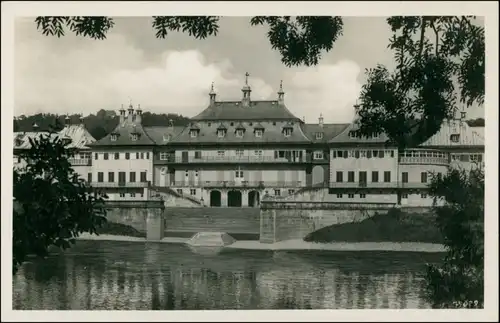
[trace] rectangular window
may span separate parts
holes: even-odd
[[[103,155],[103,159],[106,160],[110,159],[109,158],[109,154],[108,153],[104,153]]]
[[[201,151],[195,151],[194,154],[194,158],[197,159],[201,159]]]
[[[129,182],[135,182],[136,180],[136,172],[130,172],[129,178]]]
[[[119,159],[119,153],[114,153],[114,159],[117,160]]]
[[[402,198],[404,199],[408,199],[408,194],[404,193],[403,195],[402,193]]]
[[[281,195],[281,191],[279,189],[275,189],[274,191],[274,195],[276,196],[280,196]]]
[[[225,155],[225,151],[221,150],[220,149],[217,153],[217,156],[220,157],[224,157]]]
[[[193,196],[197,195],[196,194],[196,189],[190,189],[190,194]]]
[[[341,194],[337,194],[337,198],[341,198],[344,196]]]
[[[136,152],[136,159],[140,159],[140,153],[138,152]]]
[[[366,198],[366,194],[360,194],[360,198],[364,198],[362,199]]]
[[[421,172],[421,183],[427,183],[427,172]]]
[[[378,171],[372,171],[372,182],[376,183],[377,182],[379,181],[379,175]]]
[[[404,183],[408,183],[408,172],[402,172],[402,182]]]
[[[360,171],[359,174],[359,182],[362,183],[366,183],[367,181],[367,172],[365,171]]]
[[[130,153],[126,152],[125,155],[125,159],[128,160],[130,159]]]
[[[147,175],[146,177],[147,172],[141,172],[140,175],[140,181],[143,182],[147,182]]]
[[[119,172],[118,175],[118,182],[121,183],[125,183],[126,181],[126,173],[124,172]]]
[[[320,160],[324,158],[323,153],[322,151],[315,151],[313,157],[316,160]]]
[[[103,172],[98,172],[98,182],[103,182],[104,180],[104,176]]]
[[[237,130],[236,131],[236,136],[239,137],[243,137],[244,131],[240,129],[239,129]]]
[[[262,150],[255,150],[254,153],[256,157],[262,157],[263,153]]]
[[[316,134],[316,139],[319,140],[323,138],[323,133],[319,132],[317,133]]]
[[[354,182],[355,180],[355,175],[354,171],[348,171],[348,180],[346,181],[350,182]]]
[[[223,130],[218,130],[217,133],[218,137],[220,138],[224,137],[225,133],[225,131]]]
[[[88,175],[87,179],[88,183],[91,183],[92,181],[92,173],[88,173]]]
[[[130,193],[130,197],[133,198],[135,198],[136,194],[135,196],[135,193]]]
[[[261,130],[255,130],[255,137],[262,137],[263,131]]]
[[[149,160],[149,152],[147,152],[146,155],[146,159]]]
[[[125,193],[119,193],[119,195],[122,199],[123,198],[125,197]]]
[[[343,182],[343,172],[339,171],[337,171],[336,174],[336,182]]]
[[[160,160],[167,160],[168,158],[168,154],[165,152],[161,152],[160,155]]]
[[[236,152],[236,156],[240,158],[243,157],[244,153],[245,152],[241,149],[237,149]]]
[[[176,190],[179,195],[182,195],[183,193],[182,189],[178,189]]]
[[[354,194],[348,194],[348,198],[354,198]]]
[[[293,195],[295,192],[295,190],[293,189],[289,189],[288,192],[289,195]]]
[[[384,174],[384,182],[387,182],[385,183],[391,182],[391,172],[389,171],[385,171]]]
[[[95,153],[94,156],[95,158],[93,159],[98,160],[98,153]]]
[[[427,198],[427,194],[423,193],[421,195],[422,200],[423,199]]]
[[[108,172],[108,182],[114,182],[114,172]]]
[[[292,129],[286,128],[285,130],[284,128],[284,133],[285,137],[289,137],[292,133]]]

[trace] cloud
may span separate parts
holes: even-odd
[[[158,113],[177,113],[187,116],[195,116],[207,106],[210,84],[214,81],[219,100],[232,100],[241,98],[241,87],[244,81],[242,74],[231,63],[231,56],[215,62],[207,61],[204,55],[197,50],[176,51],[167,49],[157,61],[148,60],[142,50],[133,46],[121,34],[110,34],[106,41],[76,40],[70,36],[61,39],[42,37],[25,38],[15,44],[15,115],[41,112],[93,114],[100,109],[112,109],[117,110],[131,99],[134,104],[141,104],[142,109]],[[307,122],[316,122],[321,112],[325,118],[325,122],[351,122],[354,112],[352,107],[361,88],[357,78],[361,70],[353,61],[340,61],[335,64],[324,64],[316,67],[287,69],[283,76],[286,102],[288,108],[300,118],[305,117]],[[277,84],[271,85],[257,75],[251,75],[249,82],[252,88],[252,99],[276,99]]]

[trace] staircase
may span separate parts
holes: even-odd
[[[254,208],[208,207],[200,208],[166,207],[166,236],[178,236],[183,234],[189,236],[198,232],[225,232],[231,235],[235,234],[254,235],[258,235],[260,231],[260,208]]]
[[[187,200],[199,206],[202,206],[203,204],[200,200],[194,197],[187,195],[180,194],[172,188],[168,187],[167,187],[156,186],[151,188],[151,195],[153,196],[157,195],[156,196],[160,195],[162,196],[166,194],[174,197]]]

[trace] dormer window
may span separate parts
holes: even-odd
[[[259,137],[259,138],[263,136],[263,130],[261,129],[256,129],[255,132],[255,137]]]
[[[287,137],[291,136],[293,129],[290,125],[287,125],[283,127],[283,131],[282,131],[285,137]]]
[[[166,142],[170,141],[171,137],[171,135],[169,134],[167,135],[163,135],[163,141]]]
[[[16,138],[15,141],[15,145],[17,146],[21,146],[22,144],[22,140],[20,138]]]
[[[224,137],[225,135],[226,130],[222,129],[218,129],[220,130],[217,130],[217,136],[220,138]]]
[[[459,134],[452,134],[450,137],[451,142],[455,142],[455,143],[459,142],[459,138],[460,138]]]
[[[377,133],[373,133],[372,135],[372,139],[378,139],[379,138],[379,134]]]
[[[356,137],[356,132],[354,131],[350,131],[349,134],[349,136],[351,139],[355,139]]]
[[[243,137],[244,132],[245,131],[241,129],[237,129],[236,132],[236,136],[239,137]]]
[[[316,132],[316,139],[319,140],[323,138],[323,133],[322,132],[318,132],[317,134]]]
[[[132,135],[131,133],[131,140],[133,141],[137,141],[138,139],[138,134],[137,133],[133,133]]]
[[[118,137],[118,134],[114,133],[110,136],[111,141],[117,141]]]
[[[190,137],[192,138],[196,138],[198,134],[198,131],[195,129],[191,129],[190,132]]]

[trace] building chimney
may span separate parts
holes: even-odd
[[[128,122],[133,122],[134,113],[134,109],[132,105],[133,104],[130,104],[128,110],[128,114],[127,118]]]
[[[83,125],[84,125],[84,119],[83,115],[80,115],[79,120],[80,124]]]
[[[245,84],[242,89],[243,94],[242,103],[243,107],[249,107],[250,105],[250,99],[251,89],[249,85],[248,84],[248,78],[249,74],[247,71],[245,74]]]
[[[209,94],[210,100],[210,105],[214,105],[216,100],[216,94],[214,90],[214,83],[212,82],[211,86],[211,90]]]
[[[121,108],[119,112],[120,112],[120,118],[119,120],[120,124],[124,123],[126,114],[126,109],[125,111],[124,107],[122,103]]]
[[[138,108],[136,109],[135,120],[136,123],[141,124],[142,122],[142,111],[140,107],[140,104],[138,104]]]
[[[169,119],[168,125],[169,127],[173,127],[174,125],[173,119]]]
[[[322,127],[323,127],[324,122],[324,118],[323,117],[321,113],[318,122],[319,120],[319,126]]]
[[[282,84],[283,82],[281,79],[280,83],[280,87],[278,93],[277,91],[278,97],[278,103],[280,104],[284,104],[284,93]]]
[[[33,123],[32,127],[33,131],[37,132],[39,129],[39,127],[36,122],[34,123]]]
[[[65,126],[69,126],[71,124],[71,120],[69,116],[70,115],[66,115],[66,116],[64,120],[64,124]]]

